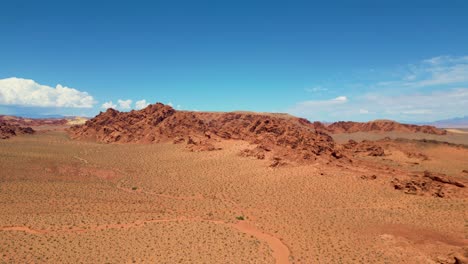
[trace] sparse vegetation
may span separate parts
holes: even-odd
[[[19,136],[13,141],[8,140],[0,141],[0,179],[4,187],[0,193],[0,200],[4,202],[0,216],[0,234],[2,261],[9,263],[51,262],[56,263],[84,262],[113,263],[123,260],[142,262],[170,262],[183,254],[183,262],[232,263],[274,263],[273,251],[270,245],[257,236],[237,230],[234,225],[246,226],[278,238],[290,249],[290,262],[343,263],[363,262],[372,263],[418,263],[419,257],[430,258],[458,250],[457,246],[448,246],[433,239],[442,236],[458,242],[457,234],[464,234],[464,222],[458,215],[464,210],[463,203],[459,198],[446,199],[406,195],[394,190],[386,180],[395,178],[393,170],[438,168],[449,177],[452,170],[460,175],[466,168],[467,149],[431,144],[435,147],[417,149],[430,158],[416,166],[399,162],[417,160],[395,150],[385,157],[363,157],[375,165],[387,162],[390,169],[377,172],[370,167],[334,166],[334,163],[296,166],[292,165],[282,170],[270,170],[267,160],[248,159],[238,156],[239,151],[253,147],[241,140],[221,142],[223,149],[209,154],[188,152],[183,146],[170,143],[139,145],[83,143],[69,140],[61,131],[51,131],[31,137]],[[424,226],[425,247],[413,242],[419,226]],[[360,176],[378,174],[373,181],[362,181]],[[85,166],[72,157],[85,157],[90,163]],[[429,253],[424,250],[432,243],[438,243]],[[396,249],[393,245],[407,244],[403,250]],[[132,255],[122,248],[132,247]],[[154,223],[145,220],[171,220]],[[398,230],[388,223],[399,223]],[[406,238],[398,235],[402,227]],[[136,190],[145,190],[141,196]],[[46,200],[43,194],[51,194]],[[17,227],[16,231],[6,228]],[[361,241],[358,248],[355,241]]]

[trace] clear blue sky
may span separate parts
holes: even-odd
[[[119,108],[118,100],[132,100],[131,107],[138,101],[171,103],[181,109],[219,111],[242,110],[287,112],[316,120],[368,120],[378,118],[415,121],[429,121],[468,114],[468,1],[329,1],[320,3],[312,1],[130,1],[121,4],[114,1],[18,1],[1,2],[0,29],[0,102],[0,114],[97,114],[106,102]],[[58,92],[37,87],[44,84],[55,90],[58,84],[78,90],[71,98],[57,100]],[[72,101],[84,96],[84,91],[93,99],[80,104]],[[33,97],[29,95],[37,90],[46,95]],[[22,79],[33,80],[34,84],[26,83]]]

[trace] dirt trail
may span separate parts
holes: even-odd
[[[247,221],[242,221],[235,223],[228,223],[221,220],[215,220],[196,218],[189,218],[179,217],[181,218],[167,219],[139,220],[134,222],[122,224],[109,224],[90,227],[86,229],[78,228],[65,228],[54,230],[48,230],[34,229],[23,226],[18,226],[0,227],[0,231],[9,231],[24,232],[35,235],[65,233],[81,233],[111,229],[131,228],[144,226],[145,224],[152,223],[179,222],[179,221],[198,222],[206,222],[228,226],[246,234],[251,235],[258,239],[267,243],[272,250],[272,254],[278,264],[289,263],[290,252],[288,247],[278,238],[255,228],[256,227]]]
[[[258,239],[264,241],[269,245],[273,252],[272,254],[276,261],[276,263],[290,263],[289,258],[290,252],[288,247],[278,238],[267,233],[265,233],[255,228],[253,225],[246,221],[242,221],[244,222],[240,222],[230,225],[242,232],[247,234],[252,235]]]
[[[81,161],[86,164],[88,164],[88,160],[81,158],[77,156],[74,156],[72,157],[80,161]]]

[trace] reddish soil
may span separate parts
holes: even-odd
[[[64,228],[52,231],[50,230],[42,230],[32,229],[28,227],[22,226],[0,227],[0,231],[19,231],[34,235],[48,234],[53,233],[81,233],[112,229],[126,229],[144,226],[149,223],[155,223],[186,222],[202,222],[213,223],[219,225],[224,225],[238,230],[243,233],[250,235],[261,241],[267,242],[272,251],[272,255],[277,263],[289,263],[289,258],[290,252],[287,246],[282,243],[281,240],[269,234],[259,230],[247,221],[243,221],[235,223],[228,223],[218,220],[213,220],[196,218],[192,219],[184,218],[177,218],[173,219],[162,219],[138,221],[122,224],[110,224],[94,226],[94,227],[86,229],[74,228]]]
[[[188,133],[159,144],[103,144],[99,142],[72,140],[62,131],[52,130],[0,142],[0,200],[4,201],[0,218],[0,262],[17,263],[273,263],[464,263],[467,246],[465,220],[467,190],[466,163],[468,147],[425,141],[379,140],[332,145],[350,162],[330,162],[324,154],[301,164],[287,163],[277,156],[282,147],[223,138],[209,130],[209,134]],[[308,126],[307,121],[281,116],[291,126]],[[206,117],[217,113],[201,113]],[[395,184],[403,187],[395,191]]]
[[[466,260],[467,250],[465,211],[468,185],[467,168],[468,146],[439,142],[447,136],[423,134],[431,139],[414,140],[385,138],[371,141],[369,135],[386,136],[382,133],[349,133],[338,145],[324,130],[324,125],[282,114],[252,113],[246,112],[212,113],[177,111],[160,103],[142,110],[125,113],[110,109],[82,125],[70,128],[66,134],[62,129],[40,131],[35,135],[0,141],[0,201],[4,200],[0,223],[0,262],[11,263],[147,263],[462,263]],[[417,133],[407,132],[412,137]]]

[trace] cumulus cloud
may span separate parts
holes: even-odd
[[[170,106],[173,107],[173,103],[172,102],[169,102],[166,104]]]
[[[38,84],[34,80],[18,78],[12,78],[0,79],[0,105],[9,105],[43,107],[57,107],[80,108],[91,108],[96,102],[93,97],[86,92],[83,92],[73,88],[71,88],[57,84],[55,88],[45,85]]]
[[[135,109],[139,110],[144,108],[148,106],[150,104],[148,103],[147,103],[145,99],[137,101],[135,103]]]
[[[108,102],[106,102],[102,104],[101,108],[107,109],[110,108],[116,109],[117,107],[118,106],[111,101]]]
[[[119,108],[122,109],[131,109],[131,106],[132,100],[129,99],[125,100],[119,99],[118,102]]]

